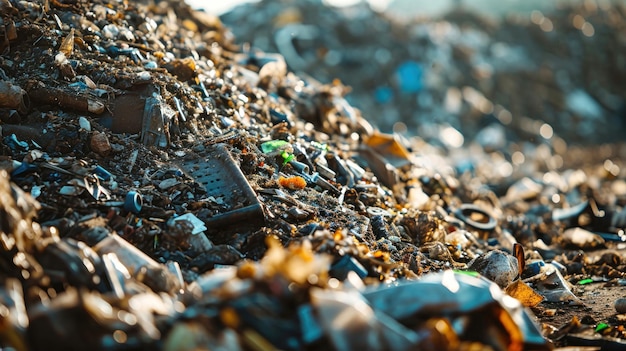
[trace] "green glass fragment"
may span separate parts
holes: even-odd
[[[466,275],[474,277],[478,277],[481,275],[478,272],[474,271],[455,270],[454,270],[455,273],[460,274]]]
[[[261,150],[265,153],[269,153],[280,149],[284,147],[289,144],[287,141],[281,140],[271,140],[261,144]]]
[[[584,285],[589,284],[593,282],[593,279],[589,278],[585,279],[578,281],[579,286],[580,285]]]
[[[610,327],[609,326],[607,323],[598,323],[595,330],[596,332],[600,332]]]

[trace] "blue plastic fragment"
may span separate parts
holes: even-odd
[[[404,93],[417,93],[423,89],[423,66],[413,61],[406,61],[397,68],[396,72],[396,76],[400,89]]]
[[[112,176],[111,173],[101,166],[99,165],[94,169],[94,173],[102,180],[106,181],[110,180]]]
[[[22,162],[20,166],[16,168],[11,172],[11,176],[14,177],[28,173],[33,171],[39,168],[35,165],[26,162]]]
[[[526,268],[532,275],[533,276],[540,273],[541,269],[541,267],[545,266],[545,262],[542,260],[536,260],[538,261],[534,261],[526,265]]]
[[[84,82],[80,81],[69,84],[68,86],[72,88],[76,88],[78,90],[85,90],[89,89],[89,86]]]
[[[298,314],[301,328],[302,336],[303,341],[307,344],[310,344],[320,339],[323,335],[323,331],[321,327],[317,321],[315,317],[313,309],[311,305],[307,304],[308,305],[303,305],[298,308]]]
[[[271,119],[274,124],[279,124],[277,123],[285,122],[289,123],[289,121],[287,115],[278,111],[274,109],[271,109],[269,110]]]
[[[140,212],[142,208],[143,203],[141,194],[135,191],[129,191],[126,196],[123,208],[128,211],[136,214]]]
[[[21,150],[24,151],[28,151],[29,147],[28,143],[24,141],[20,141],[15,134],[11,134],[11,135],[4,138],[3,140],[4,144],[8,146],[10,148],[15,151]]]
[[[368,274],[367,269],[359,262],[351,256],[344,256],[332,265],[330,270],[330,274],[335,277],[341,280],[345,279],[350,271],[354,271],[361,279],[365,278]]]
[[[626,242],[626,235],[622,233],[612,233],[598,232],[594,232],[594,234],[598,235],[604,239],[605,241],[622,242]]]

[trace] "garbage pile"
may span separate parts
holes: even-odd
[[[348,88],[337,80],[327,84],[289,72],[283,55],[239,48],[219,19],[175,1],[128,3],[102,0],[88,3],[54,0],[49,2],[1,1],[0,112],[2,139],[0,146],[0,277],[0,347],[18,350],[148,349],[179,350],[365,349],[380,350],[548,350],[561,345],[595,345],[623,348],[625,314],[623,291],[625,266],[626,184],[621,159],[606,159],[585,170],[564,170],[553,165],[580,151],[540,144],[517,150],[479,148],[452,153],[440,144],[380,132],[345,98]],[[587,308],[600,296],[616,304],[596,314]],[[459,135],[447,132],[443,145]],[[593,157],[608,155],[604,149]]]
[[[384,13],[373,11],[366,2],[347,8],[335,9],[327,7],[317,0],[303,1],[265,0],[238,7],[222,16],[224,23],[231,27],[239,43],[249,43],[250,47],[283,54],[289,67],[297,72],[315,72],[315,78],[324,82],[339,78],[353,89],[347,99],[366,112],[382,130],[401,132],[426,138],[433,135],[432,129],[450,126],[461,131],[467,140],[482,141],[493,127],[506,127],[509,139],[540,138],[540,127],[547,122],[554,134],[572,142],[589,144],[623,140],[626,95],[622,83],[626,75],[623,52],[626,10],[622,1],[566,1],[555,5],[556,10],[544,13],[535,10],[531,15],[514,13],[503,18],[488,18],[460,7],[439,19],[429,18],[414,9],[415,19],[394,4]],[[402,19],[393,14],[403,12]]]

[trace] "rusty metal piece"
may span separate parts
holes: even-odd
[[[105,109],[105,105],[100,101],[91,97],[82,95],[76,95],[62,89],[47,87],[44,83],[36,82],[27,89],[29,95],[32,100],[40,104],[57,106],[61,108],[66,108],[80,112],[99,114],[103,113]]]

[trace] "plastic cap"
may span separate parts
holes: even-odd
[[[134,213],[138,213],[141,211],[142,205],[143,203],[141,194],[135,191],[131,191],[127,193],[126,198],[124,204],[124,209],[130,212]]]

